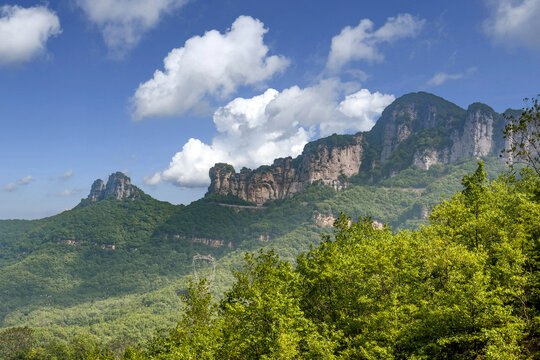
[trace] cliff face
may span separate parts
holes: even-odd
[[[141,197],[141,191],[136,187],[132,185],[129,177],[120,172],[117,172],[110,175],[105,186],[102,179],[97,179],[92,185],[90,193],[88,197],[89,201],[96,202],[111,197],[111,196],[118,200],[131,199],[136,199]]]
[[[343,180],[347,177],[358,173],[363,158],[362,133],[344,138],[336,136],[308,144],[301,155],[293,161],[292,157],[276,159],[272,165],[259,168],[254,171],[244,168],[237,174],[233,167],[227,164],[216,164],[210,171],[211,182],[208,193],[226,194],[230,193],[250,202],[261,204],[269,200],[281,199],[300,191],[313,182],[320,181],[325,184],[332,186],[338,189],[344,185]]]
[[[370,132],[371,143],[375,145],[382,144],[380,151],[380,161],[383,163],[389,160],[401,144],[412,135],[419,134],[429,129],[448,128],[449,130],[459,128],[465,115],[465,111],[456,105],[436,96],[425,93],[412,93],[397,99],[385,109],[377,123]]]
[[[428,169],[435,163],[447,164],[463,157],[479,157],[491,154],[498,154],[505,145],[501,131],[504,126],[504,117],[498,114],[486,105],[478,103],[473,104],[466,110],[435,95],[420,92],[402,96],[386,108],[371,131],[354,135],[335,135],[309,143],[305,147],[303,153],[295,159],[289,158],[276,159],[272,165],[252,170],[244,168],[238,173],[229,164],[216,164],[210,171],[211,183],[207,193],[232,194],[251,202],[261,204],[269,200],[281,199],[300,191],[313,182],[319,181],[338,189],[346,185],[347,178],[362,171],[370,171],[374,168],[381,168],[383,175],[390,176],[400,170],[414,164],[423,169]],[[388,168],[396,165],[396,169]]]
[[[453,143],[450,155],[450,161],[452,162],[462,157],[468,157],[473,156],[478,157],[485,156],[496,150],[500,151],[501,149],[496,149],[496,140],[494,137],[494,128],[500,116],[487,106],[479,103],[476,103],[469,106],[467,111],[465,123],[462,132],[458,131],[454,131],[451,136]],[[503,134],[498,134],[501,138]]]

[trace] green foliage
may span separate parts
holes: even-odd
[[[379,183],[386,187],[413,188],[424,188],[438,179],[447,174],[448,167],[446,168],[440,164],[434,164],[427,170],[421,169],[414,165],[400,172],[395,176],[383,180]]]
[[[0,332],[0,359],[9,359],[22,358],[30,352],[34,344],[34,338],[33,336],[34,330],[28,327],[13,327]]]
[[[226,195],[215,193],[204,196],[206,197],[203,199],[210,202],[213,202],[225,204],[237,205],[250,206],[255,206],[255,204],[251,202],[245,200],[241,198],[230,193],[226,194]]]
[[[503,131],[504,137],[511,146],[507,149],[502,151],[508,153],[508,161],[511,165],[515,162],[522,162],[533,169],[540,176],[540,102],[538,97],[530,100],[530,105],[524,109],[517,118],[512,114],[506,115],[508,122]]]
[[[355,135],[339,135],[334,133],[330,136],[313,141],[306,144],[303,151],[303,154],[308,154],[312,155],[317,154],[321,147],[332,148],[336,148],[345,147],[356,144],[356,139]]]
[[[481,161],[473,173],[462,178],[462,189],[437,207],[430,216],[430,224],[415,231],[392,232],[389,227],[376,228],[368,216],[356,222],[342,214],[336,219],[333,236],[323,235],[321,244],[297,257],[295,269],[288,261],[281,260],[272,246],[282,247],[295,237],[311,236],[296,229],[292,238],[279,238],[259,252],[245,254],[243,266],[233,272],[232,286],[217,303],[213,301],[207,281],[189,285],[187,295],[182,297],[185,308],[178,325],[161,330],[146,344],[127,347],[123,359],[453,359],[538,359],[540,281],[538,273],[540,226],[540,203],[536,191],[540,182],[534,170],[524,169],[519,176],[511,174],[489,181]],[[109,359],[113,355],[95,338],[80,334],[65,345],[52,342],[43,347],[15,346],[26,359],[68,358],[87,359]],[[221,259],[223,266],[230,266],[238,261],[242,252],[237,250]],[[310,240],[291,246],[305,249]],[[313,192],[327,191],[320,188],[311,188]],[[215,275],[217,280],[224,275],[222,271]],[[299,203],[304,202],[293,198],[291,204]]]
[[[151,340],[146,350],[136,349],[129,349],[123,357],[131,359],[141,358],[164,359],[215,359],[214,354],[221,338],[216,322],[215,313],[216,305],[212,303],[212,297],[208,289],[208,284],[204,278],[198,283],[190,282],[187,296],[183,294],[182,298],[186,308],[182,318],[174,328],[162,330]]]
[[[63,344],[75,335],[89,333],[96,335],[117,354],[153,333],[154,329],[175,324],[181,310],[175,291],[185,289],[192,271],[191,260],[196,253],[209,254],[217,259],[216,278],[213,285],[213,294],[220,298],[235,280],[229,269],[240,269],[244,251],[256,251],[260,248],[275,249],[281,258],[295,264],[297,255],[320,243],[320,233],[328,230],[316,222],[317,215],[336,216],[343,210],[355,218],[369,216],[394,228],[417,228],[428,223],[429,210],[440,201],[441,195],[458,192],[461,179],[466,173],[474,172],[475,160],[466,160],[442,168],[435,166],[428,171],[412,167],[381,184],[371,185],[351,185],[338,193],[331,187],[315,183],[290,198],[267,203],[262,208],[223,203],[222,199],[206,198],[186,206],[175,206],[145,197],[132,201],[105,200],[72,210],[50,218],[29,222],[10,221],[0,222],[0,245],[3,249],[0,267],[0,327],[31,326],[36,329],[36,339],[41,345],[54,340]],[[487,157],[484,168],[492,175],[500,171],[502,165]],[[214,248],[195,239],[222,240],[224,245]],[[115,250],[100,247],[115,244]],[[61,240],[74,240],[71,244]]]
[[[280,261],[273,251],[265,253],[261,251],[258,256],[247,253],[243,270],[235,273],[236,280],[231,290],[227,292],[220,306],[222,322],[223,342],[218,352],[218,358],[250,359],[254,358],[271,359],[296,359],[301,354],[308,354],[312,358],[328,359],[332,357],[332,342],[317,333],[314,325],[307,319],[303,315],[296,292],[297,282],[297,276],[293,271],[289,263]]]

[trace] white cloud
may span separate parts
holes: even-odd
[[[436,74],[430,79],[426,82],[426,86],[439,86],[443,84],[449,80],[456,80],[468,77],[474,73],[477,69],[476,67],[472,67],[461,73],[451,74],[450,74],[446,72],[440,72]]]
[[[240,16],[234,22],[229,30],[223,34],[215,30],[208,31],[202,36],[192,37],[185,42],[184,47],[173,49],[164,60],[164,71],[156,70],[152,79],[139,85],[132,99],[134,107],[134,118],[140,120],[147,117],[179,115],[205,104],[209,97],[224,98],[234,92],[239,86],[258,84],[283,71],[290,62],[282,56],[268,56],[268,48],[263,41],[264,34],[268,31],[260,21],[247,16]]]
[[[372,94],[366,89],[361,89],[361,90],[353,94],[346,96],[344,100],[340,103],[338,108],[342,113],[351,118],[355,118],[360,120],[361,128],[358,130],[369,130],[375,124],[375,120],[389,104],[396,99],[393,95],[382,94],[378,92]]]
[[[17,184],[20,185],[26,185],[35,180],[32,176],[29,175],[21,179],[17,180]]]
[[[401,38],[412,37],[416,36],[424,25],[425,20],[417,18],[409,14],[400,14],[396,17],[392,17],[388,18],[386,23],[378,29],[374,31],[374,25],[372,21],[368,19],[364,19],[360,21],[359,25],[353,28],[348,26],[343,29],[340,34],[332,38],[331,48],[327,62],[327,68],[332,71],[337,71],[347,63],[351,61],[360,60],[365,60],[371,62],[381,62],[384,58],[383,54],[379,51],[378,46],[382,43],[389,43]]]
[[[35,180],[32,176],[28,175],[28,176],[22,178],[16,181],[16,183],[10,183],[3,186],[3,191],[5,191],[9,192],[17,190],[18,186],[24,186]]]
[[[334,132],[368,131],[374,124],[375,120],[386,106],[394,100],[394,95],[385,95],[377,92],[371,93],[365,88],[343,97],[343,93],[351,87],[332,78],[311,87],[301,88],[294,86],[279,92],[273,89],[268,89],[262,94],[248,99],[236,98],[215,112],[213,118],[218,134],[212,139],[211,144],[206,144],[197,139],[190,139],[172,159],[167,169],[145,178],[145,184],[155,185],[163,181],[170,182],[182,187],[200,187],[209,185],[208,170],[217,162],[231,163],[237,170],[244,166],[253,168],[265,164],[270,164],[275,158],[299,155],[308,141],[316,135],[328,135]]]
[[[540,50],[540,1],[536,0],[491,0],[486,2],[491,10],[493,15],[484,22],[484,31],[497,43],[503,44],[509,47],[515,47],[519,46],[528,47],[536,50]]]
[[[57,194],[57,196],[61,197],[70,196],[76,195],[81,193],[81,190],[79,189],[67,189]]]
[[[15,5],[13,6],[5,5],[0,7],[0,64],[5,64],[25,62],[30,60],[37,55],[44,52],[46,43],[49,38],[61,33],[59,18],[51,11],[44,6],[40,6],[25,8]]]
[[[464,77],[464,74],[460,73],[456,74],[449,74],[445,72],[441,72],[436,74],[426,83],[429,86],[437,86],[441,85],[447,81],[448,80],[455,80],[460,79]]]
[[[65,180],[69,179],[73,174],[73,171],[71,170],[69,170],[64,173],[60,175],[60,179]]]
[[[89,19],[98,26],[102,33],[105,42],[114,55],[121,55],[135,46],[140,40],[145,33],[157,25],[163,15],[178,9],[188,1],[186,0],[77,0],[78,5],[81,7]]]
[[[9,192],[16,190],[17,187],[15,183],[11,183],[7,184],[3,186],[3,190]]]

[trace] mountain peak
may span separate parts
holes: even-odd
[[[131,184],[131,179],[122,172],[116,172],[110,175],[106,184],[100,179],[95,180],[92,185],[88,199],[92,202],[96,202],[111,197],[113,197],[118,200],[130,199],[133,200],[141,197],[142,191],[135,186]]]

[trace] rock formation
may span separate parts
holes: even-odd
[[[129,199],[131,200],[141,198],[142,191],[132,184],[130,178],[121,172],[117,172],[110,175],[105,186],[102,179],[97,179],[92,185],[88,199],[92,202],[96,202],[108,198],[113,198],[119,200]]]
[[[209,193],[226,194],[230,193],[250,202],[261,204],[269,200],[281,199],[300,191],[310,184],[318,181],[339,189],[345,185],[346,178],[358,173],[363,158],[362,133],[357,135],[341,136],[336,135],[307,144],[301,156],[294,159],[290,157],[276,159],[272,165],[261,167],[254,171],[244,168],[237,174],[231,165],[225,164],[217,164],[210,169],[211,184],[209,188]]]
[[[368,173],[377,168],[379,176],[390,176],[411,165],[427,170],[434,164],[446,164],[463,157],[479,157],[491,154],[498,154],[505,145],[501,130],[505,124],[505,117],[497,113],[487,105],[475,103],[465,110],[454,104],[432,94],[420,92],[405,95],[396,100],[385,109],[374,127],[368,132],[351,135],[334,135],[307,144],[301,155],[294,159],[290,157],[276,159],[271,166],[263,166],[253,170],[243,168],[238,174],[231,165],[220,163],[210,169],[210,185],[207,193],[232,194],[245,200],[259,204],[272,200],[285,198],[303,189],[310,184],[317,182],[332,186],[338,190],[347,185],[347,178],[360,172]]]
[[[104,193],[105,187],[103,180],[99,179],[95,180],[91,187],[91,190],[89,195],[88,198],[90,201],[95,202],[100,200],[104,197]]]
[[[453,144],[450,156],[450,161],[452,162],[460,158],[473,156],[477,157],[486,156],[494,150],[495,144],[493,136],[494,132],[494,128],[500,115],[496,113],[489,107],[483,104],[476,103],[469,106],[467,112],[464,126],[462,131],[454,131],[451,136]]]

